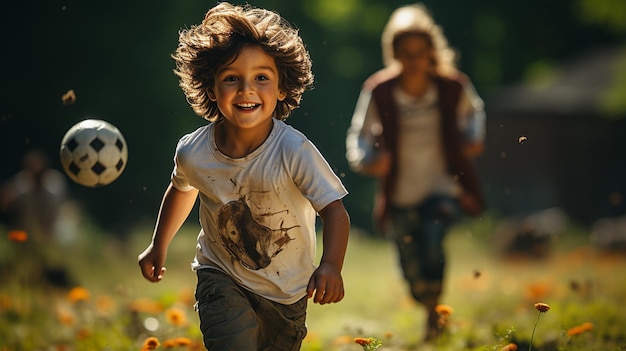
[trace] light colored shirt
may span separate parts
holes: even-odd
[[[394,88],[392,94],[398,106],[398,171],[396,180],[395,191],[390,197],[390,203],[396,206],[404,207],[416,205],[432,194],[458,196],[461,190],[456,181],[448,174],[443,147],[437,88],[433,82],[424,95],[418,98],[406,94],[398,87]],[[382,133],[382,123],[371,91],[363,90],[360,94],[346,139],[347,159],[351,167],[356,170],[376,157],[377,146],[375,142]],[[468,83],[464,88],[457,108],[458,126],[466,142],[482,142],[485,134],[485,118],[482,101],[475,91],[472,85]]]
[[[315,267],[316,234],[315,225],[316,214],[330,203],[345,196],[347,191],[318,150],[303,134],[279,120],[273,120],[273,129],[262,145],[245,157],[235,159],[227,157],[218,150],[214,137],[214,124],[210,124],[182,137],[177,146],[172,181],[175,188],[184,192],[195,188],[199,190],[201,231],[198,237],[196,256],[192,264],[192,269],[217,268],[228,274],[243,287],[271,300],[285,304],[295,303],[306,294],[306,287]]]

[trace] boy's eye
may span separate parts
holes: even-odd
[[[226,76],[224,79],[225,82],[232,82],[237,81],[237,77],[235,76]]]
[[[270,80],[268,79],[270,78],[264,75],[261,75],[257,77],[257,80],[262,81]]]

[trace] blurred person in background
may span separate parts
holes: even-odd
[[[471,160],[482,152],[485,133],[485,118],[482,100],[477,94],[469,78],[455,67],[455,55],[449,46],[441,28],[422,3],[399,7],[390,16],[382,34],[382,50],[385,67],[366,80],[359,96],[346,139],[346,156],[352,170],[362,175],[373,176],[379,179],[373,210],[376,228],[396,242],[401,267],[413,298],[424,306],[427,312],[426,340],[431,340],[442,332],[435,307],[440,303],[445,264],[443,241],[451,226],[462,218],[463,213],[478,217],[485,207],[480,183]]]
[[[25,240],[28,247],[28,256],[19,259],[28,259],[29,266],[33,268],[29,276],[32,281],[59,286],[68,286],[72,283],[67,271],[62,247],[69,244],[74,238],[79,215],[77,207],[69,196],[67,182],[64,174],[50,166],[50,159],[44,151],[39,149],[32,149],[25,154],[22,160],[22,169],[4,182],[0,187],[0,221],[9,233],[9,237],[20,235]]]
[[[6,181],[0,189],[0,213],[2,213],[2,220],[9,230],[22,230],[29,234],[29,239],[38,244],[46,245],[56,241],[62,240],[62,218],[63,205],[68,201],[68,188],[64,174],[49,166],[49,158],[42,150],[34,149],[26,153],[22,160],[22,169]]]

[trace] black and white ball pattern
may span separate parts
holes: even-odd
[[[122,134],[115,126],[108,122],[96,119],[86,119],[72,126],[66,133],[62,140],[60,152],[60,159],[65,172],[76,183],[89,187],[98,187],[110,184],[120,176],[126,166],[128,157],[127,144]]]

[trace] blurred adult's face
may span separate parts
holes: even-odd
[[[431,70],[433,53],[432,47],[427,39],[421,35],[416,34],[412,35],[405,35],[398,39],[395,46],[395,58],[402,66],[403,74],[410,75],[425,75]]]

